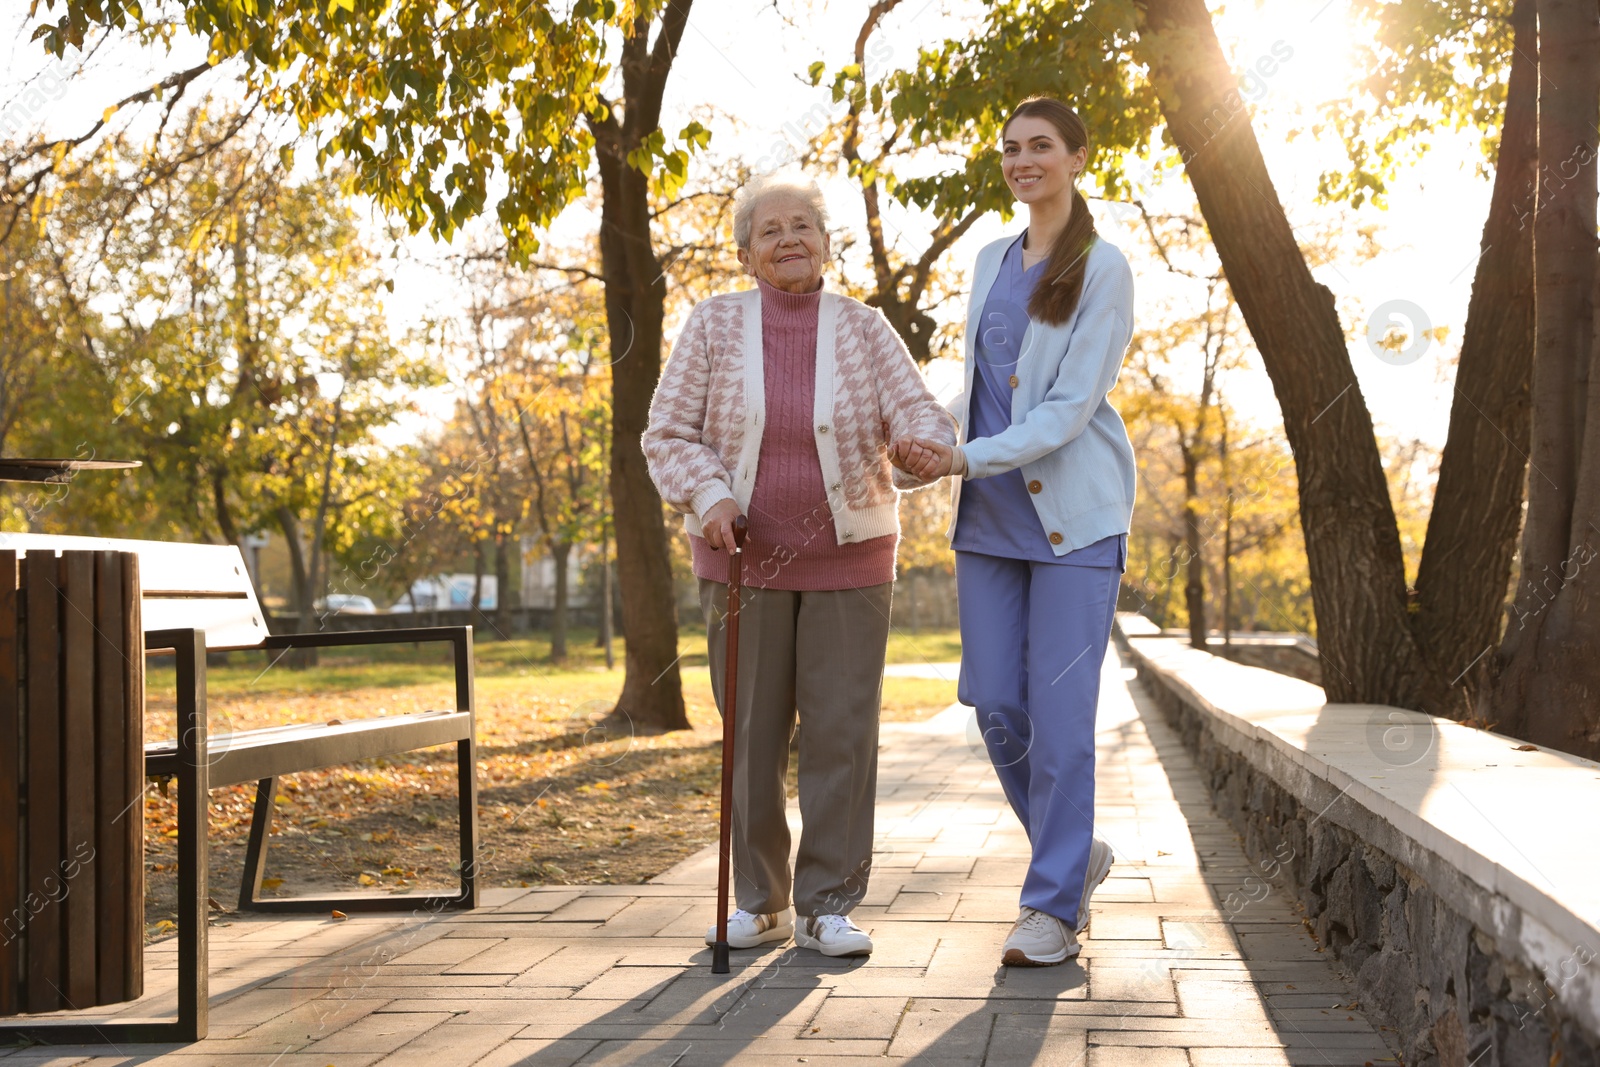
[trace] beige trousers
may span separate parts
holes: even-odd
[[[754,913],[774,913],[791,903],[790,835],[785,812],[785,781],[797,715],[800,726],[798,785],[802,827],[792,884],[794,906],[799,917],[849,913],[865,896],[872,858],[879,716],[893,583],[835,591],[791,591],[744,587],[741,596],[732,840],[735,897],[739,907]],[[725,714],[726,585],[701,579],[699,596],[706,617],[711,677],[719,709]]]

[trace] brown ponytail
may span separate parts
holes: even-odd
[[[1074,186],[1072,209],[1068,223],[1051,248],[1043,279],[1032,293],[1028,309],[1031,318],[1052,325],[1061,325],[1070,318],[1079,300],[1085,276],[1088,252],[1096,236],[1095,224],[1085,199]],[[1086,126],[1075,111],[1056,99],[1041,96],[1027,98],[1015,108],[1007,119],[1001,136],[1015,119],[1025,116],[1043,118],[1054,126],[1072,153],[1086,146],[1088,141]]]

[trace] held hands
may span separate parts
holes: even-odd
[[[720,550],[731,550],[735,545],[734,522],[742,516],[737,503],[731,499],[723,499],[711,507],[701,521],[703,535],[712,548]]]
[[[898,468],[923,480],[934,480],[952,474],[964,473],[965,465],[953,446],[940,442],[919,438],[902,438],[893,442],[889,449],[889,457],[892,464]]]

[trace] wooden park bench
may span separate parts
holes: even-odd
[[[66,693],[29,684],[28,699],[41,701],[38,722],[50,700],[60,698],[61,744],[36,758],[63,782],[46,781],[38,769],[27,784],[28,797],[52,797],[60,784],[67,821],[90,817],[72,809],[70,781],[74,775],[96,775],[98,761],[124,760],[123,776],[136,782],[142,722],[132,727],[133,753],[87,742],[112,740],[73,727],[87,715],[143,716],[143,654],[171,650],[176,660],[177,718],[172,739],[142,744],[143,775],[176,780],[178,827],[178,1022],[83,1024],[44,1022],[0,1026],[0,1039],[22,1035],[51,1042],[200,1040],[207,1033],[207,919],[209,871],[206,838],[208,789],[246,783],[258,786],[239,899],[240,909],[280,912],[427,910],[476,907],[478,898],[472,631],[465,626],[270,636],[241,554],[237,547],[99,538],[0,533],[0,688],[18,693],[16,634],[7,644],[6,607],[18,601],[18,584],[28,586],[28,653],[21,658],[28,680],[58,673]],[[460,888],[448,894],[262,898],[260,894],[278,778],[290,774],[444,744],[456,744],[460,819]],[[437,711],[213,734],[206,723],[207,652],[338,647],[448,642],[454,651],[455,708]],[[57,1010],[138,998],[143,978],[124,965],[111,989],[116,960],[139,959],[143,933],[142,806],[135,819],[121,819],[122,861],[136,851],[137,867],[124,886],[119,935],[130,946],[103,969],[107,995],[84,1000],[60,989],[59,973],[28,971],[41,960],[68,958],[93,924],[67,917],[65,949],[51,924],[30,932],[27,961],[12,960],[1,951],[0,1015]],[[85,585],[99,561],[125,560],[125,588],[139,591],[123,605]],[[19,883],[6,857],[19,855],[19,843],[8,839],[6,766],[0,766],[0,911],[8,902],[4,882]],[[126,652],[106,650],[110,614],[92,624],[78,605],[100,603],[102,612],[123,611]],[[127,662],[120,688],[84,665],[115,653]],[[0,692],[0,762],[18,755],[6,746],[5,693]],[[29,817],[52,819],[49,802],[34,805]],[[82,668],[96,685],[73,684],[74,671]],[[49,648],[61,661],[29,658]],[[33,591],[53,585],[59,595],[45,598]],[[54,821],[45,834],[66,841]],[[22,974],[22,993],[6,983]]]

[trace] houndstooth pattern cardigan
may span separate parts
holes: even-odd
[[[897,489],[914,489],[929,484],[893,467],[886,456],[889,442],[907,435],[955,444],[955,421],[934,397],[904,345],[881,312],[851,298],[823,292],[819,308],[813,433],[839,545],[898,533]],[[709,298],[694,306],[674,345],[654,395],[642,444],[652,478],[663,498],[684,516],[689,533],[701,534],[700,520],[719,500],[732,499],[747,513],[759,464],[765,401],[759,288]]]

